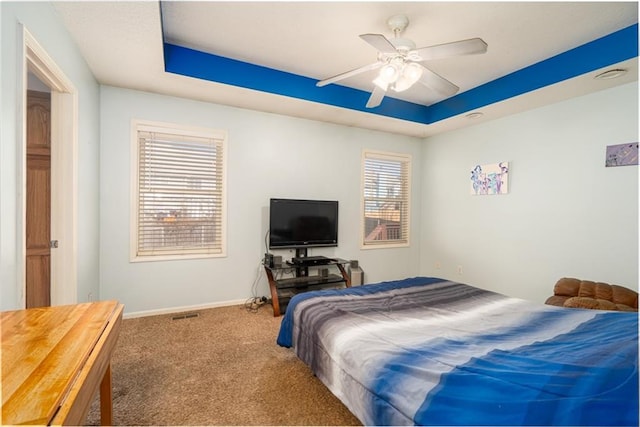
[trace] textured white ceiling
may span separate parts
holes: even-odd
[[[382,33],[390,39],[393,35],[385,23],[392,14],[405,13],[411,21],[404,35],[421,47],[480,36],[489,46],[487,54],[440,59],[430,62],[429,67],[465,91],[638,22],[638,2],[259,2],[175,2],[57,2],[55,6],[100,83],[284,114],[417,136],[424,136],[477,122],[457,116],[429,126],[250,90],[171,74],[164,72],[162,47],[163,35],[167,42],[316,79],[322,79],[376,61],[376,51],[357,36],[364,33]],[[637,79],[637,58],[622,65],[631,69],[625,78],[605,82],[593,80],[592,75],[580,77],[484,108],[485,116],[479,120],[487,120]],[[437,100],[426,88],[417,85],[403,94],[403,99],[418,103],[429,104]],[[362,75],[345,80],[339,84],[371,91],[371,75]]]

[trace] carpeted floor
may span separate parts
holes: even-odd
[[[362,425],[328,390],[294,354],[292,350],[279,347],[275,342],[281,319],[273,317],[272,307],[266,304],[256,312],[249,312],[242,306],[223,307],[198,311],[199,317],[171,320],[176,314],[124,320],[112,364],[113,402],[114,424],[119,425]],[[99,425],[99,404],[96,396],[86,421],[88,425]]]

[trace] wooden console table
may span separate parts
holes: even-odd
[[[112,425],[111,357],[116,344],[121,324],[123,305],[114,300],[73,305],[27,309],[0,313],[2,364],[2,409],[0,424],[75,425],[83,424],[96,391],[100,389],[101,424]]]

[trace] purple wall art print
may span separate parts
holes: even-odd
[[[638,141],[633,143],[611,145],[606,147],[606,167],[610,167],[632,165],[638,165]]]
[[[471,172],[470,181],[471,179],[470,194],[475,195],[489,195],[508,194],[508,184],[509,162],[500,162],[500,163],[481,165],[476,165]]]

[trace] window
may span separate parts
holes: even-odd
[[[187,128],[169,124],[134,121],[133,168],[134,173],[132,233],[132,260],[136,261],[219,256],[224,256],[226,251],[225,244],[226,215],[225,200],[225,159],[226,133],[221,131]]]
[[[408,246],[409,242],[410,168],[412,159],[407,155],[369,151],[365,151],[363,155],[362,176],[363,189],[362,193],[363,221],[363,248],[372,248]]]

